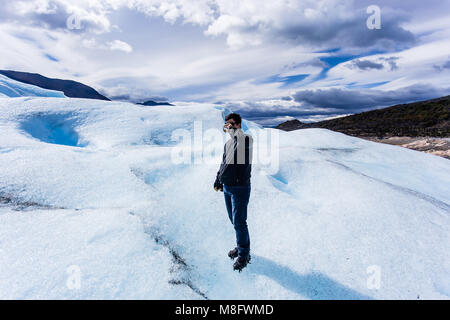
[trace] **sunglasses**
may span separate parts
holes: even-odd
[[[231,122],[225,122],[225,124],[229,124],[233,125],[237,124],[233,121],[234,122],[229,121]]]

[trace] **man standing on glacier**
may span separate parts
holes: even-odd
[[[250,262],[250,239],[247,224],[247,208],[249,200],[251,188],[250,182],[252,157],[253,139],[250,135],[243,133],[241,126],[241,115],[234,113],[230,113],[225,119],[224,131],[229,133],[231,139],[227,141],[224,147],[223,159],[214,184],[214,190],[219,190],[224,192],[225,203],[229,218],[235,229],[237,246],[227,254],[231,259],[238,258],[232,267],[240,272]]]

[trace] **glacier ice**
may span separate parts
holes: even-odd
[[[63,98],[65,97],[64,93],[59,91],[53,90],[44,89],[37,86],[32,85],[20,82],[9,78],[5,76],[0,74],[0,97],[21,97],[28,96],[35,97],[33,96],[42,97],[56,97]]]
[[[309,129],[279,133],[279,169],[268,175],[257,162],[253,167],[248,222],[252,245],[252,264],[240,274],[233,271],[226,253],[235,246],[234,231],[228,220],[222,193],[216,193],[212,187],[220,159],[215,163],[172,163],[171,152],[176,145],[172,139],[173,131],[180,128],[192,136],[198,121],[202,131],[222,127],[225,109],[209,104],[178,103],[172,107],[158,106],[149,108],[127,103],[90,100],[16,97],[0,99],[0,200],[0,299],[54,298],[59,299],[187,299],[405,299],[448,299],[450,249],[450,163],[447,159],[394,146],[379,144],[323,129]],[[380,284],[376,290],[367,285],[374,265],[379,272]],[[255,134],[271,131],[246,120],[246,128]],[[223,141],[204,142],[204,148],[213,143],[222,151]]]

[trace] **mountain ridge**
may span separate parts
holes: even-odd
[[[432,137],[450,137],[450,95],[438,98],[405,104],[401,104],[342,117],[311,123],[303,123],[296,119],[284,122],[275,127],[280,130],[289,131],[308,128],[324,128],[353,136],[362,137],[377,137],[379,138],[397,136],[423,137],[427,136]]]
[[[54,78],[49,78],[37,73],[22,72],[18,71],[10,70],[0,70],[0,74],[1,74],[11,79],[24,83],[32,85],[45,89],[59,91],[63,92],[65,96],[72,98],[84,98],[100,100],[111,101],[110,99],[104,96],[99,93],[93,88],[82,83],[72,80],[65,80]]]

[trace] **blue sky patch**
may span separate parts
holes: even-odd
[[[335,53],[339,51],[340,50],[342,49],[339,48],[335,48],[326,50],[318,51],[313,52],[315,53]]]
[[[365,84],[359,85],[355,82],[350,83],[346,85],[346,88],[353,89],[365,88],[366,89],[373,88],[381,86],[390,82],[391,81],[384,81],[382,82],[378,82]]]
[[[279,87],[285,88],[290,86],[296,83],[300,82],[310,75],[308,74],[300,74],[289,76],[281,76],[278,74],[271,76],[260,81],[256,81],[256,83],[271,83],[280,82],[283,84]]]
[[[365,54],[353,55],[336,55],[318,58],[329,66],[323,68],[321,72],[312,80],[316,81],[321,80],[326,78],[329,70],[342,63],[353,60],[353,59],[365,57],[383,53],[385,52],[379,51],[372,51]]]
[[[55,62],[59,62],[59,60],[53,56],[49,54],[45,53],[47,54],[44,54],[45,57],[50,60]]]

